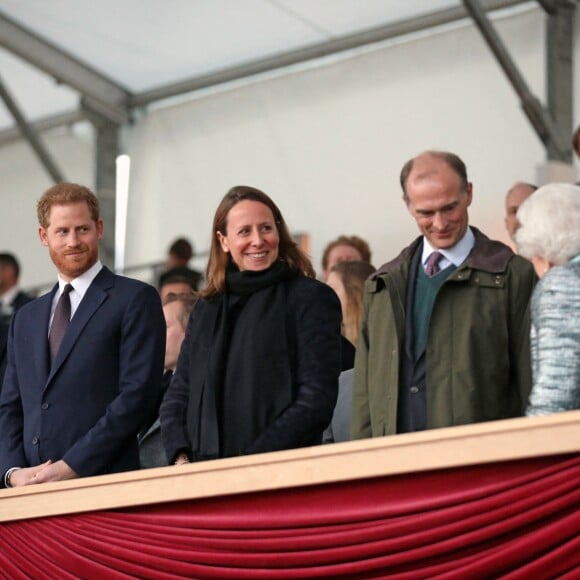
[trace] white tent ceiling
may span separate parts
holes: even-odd
[[[171,85],[180,93],[179,82],[186,88],[188,80],[204,78],[224,70],[291,52],[329,44],[350,37],[442,11],[449,13],[462,10],[460,0],[261,0],[65,0],[0,0],[0,47],[12,43],[1,23],[14,23],[83,64],[115,85],[135,103],[155,100],[155,92]],[[0,78],[29,122],[78,109],[80,96],[77,91],[51,77],[8,50],[0,48]],[[0,131],[15,126],[12,117],[4,105],[0,103]]]

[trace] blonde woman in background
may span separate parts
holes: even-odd
[[[375,268],[369,263],[362,261],[347,261],[338,263],[331,269],[326,283],[335,291],[339,298],[341,304],[343,321],[342,326],[342,334],[356,347],[359,332],[362,307],[362,301],[364,282],[371,274],[375,272]]]
[[[360,330],[363,290],[365,281],[376,269],[366,261],[342,261],[333,266],[328,276],[327,283],[338,295],[341,305],[343,322],[342,323],[342,333],[346,343],[356,346]],[[339,391],[338,398],[331,423],[323,434],[323,442],[328,443],[346,441],[350,440],[350,423],[352,400],[352,390],[354,374],[354,368],[342,372],[339,378]]]
[[[342,235],[328,243],[323,252],[322,261],[322,279],[327,282],[330,272],[335,265],[344,261],[362,261],[370,264],[371,260],[371,251],[368,243],[364,239],[354,235],[348,236]]]

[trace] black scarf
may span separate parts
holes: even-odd
[[[291,367],[288,355],[286,324],[287,310],[284,282],[297,275],[284,262],[278,261],[265,271],[239,271],[231,267],[226,274],[226,292],[214,298],[215,318],[210,344],[207,371],[200,390],[189,400],[188,417],[189,433],[194,459],[199,460],[242,455],[292,401],[293,397]]]

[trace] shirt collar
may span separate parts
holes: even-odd
[[[84,296],[90,285],[102,268],[103,266],[99,259],[97,262],[82,274],[70,282],[74,290],[79,293],[81,297]],[[68,282],[64,281],[59,275],[58,279],[59,289],[59,294],[61,293]]]
[[[461,264],[466,260],[474,245],[475,241],[474,235],[470,228],[468,227],[463,237],[455,245],[450,248],[437,250],[444,256],[445,260],[441,265],[442,269],[451,263],[458,268]],[[431,245],[427,239],[423,236],[422,264],[425,264],[429,257],[435,250]]]

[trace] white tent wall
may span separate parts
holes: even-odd
[[[517,97],[476,28],[468,21],[427,34],[420,34],[312,66],[269,75],[152,109],[124,133],[125,146],[132,159],[126,260],[126,266],[161,260],[170,241],[178,235],[189,235],[198,251],[208,250],[212,216],[220,199],[231,185],[246,184],[262,188],[278,203],[292,231],[310,233],[312,258],[318,270],[323,246],[338,234],[358,234],[370,241],[375,265],[381,265],[418,234],[402,200],[397,176],[406,159],[429,147],[454,151],[464,159],[475,188],[470,221],[493,237],[507,241],[503,225],[503,200],[506,189],[516,180],[535,181],[537,167],[545,160],[545,151],[521,109]],[[11,164],[9,157],[17,155],[13,146],[0,149],[0,165],[3,169],[2,195],[8,189],[10,203],[0,219],[0,245],[18,253],[24,265],[23,285],[42,283],[55,277],[44,252],[30,241],[37,238],[33,204],[46,184],[32,156],[25,162]],[[533,93],[545,100],[545,16],[539,8],[526,8],[494,21]],[[62,163],[67,178],[93,183],[85,166],[93,160],[84,144]],[[580,46],[576,46],[575,94],[579,94]],[[56,139],[58,158],[66,147]]]
[[[544,161],[544,150],[520,108],[516,96],[477,30],[467,23],[429,35],[398,42],[324,66],[240,86],[149,114],[130,136],[128,149],[133,159],[127,265],[161,257],[170,240],[178,234],[189,234],[198,250],[208,249],[212,215],[219,201],[232,184],[249,184],[264,189],[278,203],[292,230],[309,232],[314,266],[319,268],[323,246],[338,234],[358,234],[369,240],[376,266],[390,258],[416,235],[416,228],[403,203],[397,175],[406,159],[428,147],[454,151],[463,156],[476,189],[470,219],[494,238],[506,239],[503,226],[503,195],[514,180],[534,181],[536,165]],[[496,23],[533,91],[544,98],[544,16],[539,10],[529,10]]]

